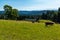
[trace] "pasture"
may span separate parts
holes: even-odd
[[[46,27],[45,24],[46,21],[50,21],[48,20],[41,20],[40,23],[35,22],[35,23],[30,22],[26,21],[20,21],[6,20],[0,20],[0,40],[60,40],[60,24],[55,24],[51,26]]]

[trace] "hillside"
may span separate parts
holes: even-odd
[[[46,22],[46,20],[41,20],[40,23],[32,23],[32,22],[28,22],[28,21],[13,21],[13,20],[0,20],[0,40],[60,40],[60,24],[55,24],[53,26],[48,26],[48,27],[45,26],[44,22]],[[48,21],[48,20],[47,20]]]
[[[46,13],[48,11],[55,11],[56,12],[58,10],[39,10],[37,11],[19,11],[19,13],[21,16],[25,16],[30,15],[28,16],[35,15],[41,15],[42,13]],[[3,14],[4,12],[5,11],[0,11],[0,14]]]

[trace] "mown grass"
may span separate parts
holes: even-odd
[[[60,24],[55,24],[52,26],[50,26],[46,27],[44,23],[45,22],[47,21],[45,20],[41,20],[40,23],[35,22],[35,23],[30,22],[26,21],[20,21],[6,20],[0,20],[0,40],[60,40]]]

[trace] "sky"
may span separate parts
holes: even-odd
[[[0,10],[4,10],[3,7],[5,5],[9,5],[16,9],[21,10],[47,10],[58,9],[60,6],[60,0],[0,0]]]

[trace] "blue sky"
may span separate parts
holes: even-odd
[[[60,0],[0,0],[0,10],[3,10],[3,6],[7,4],[7,5],[11,5],[12,7],[17,9],[20,10],[49,10],[54,9],[58,9],[59,6],[60,8]]]

